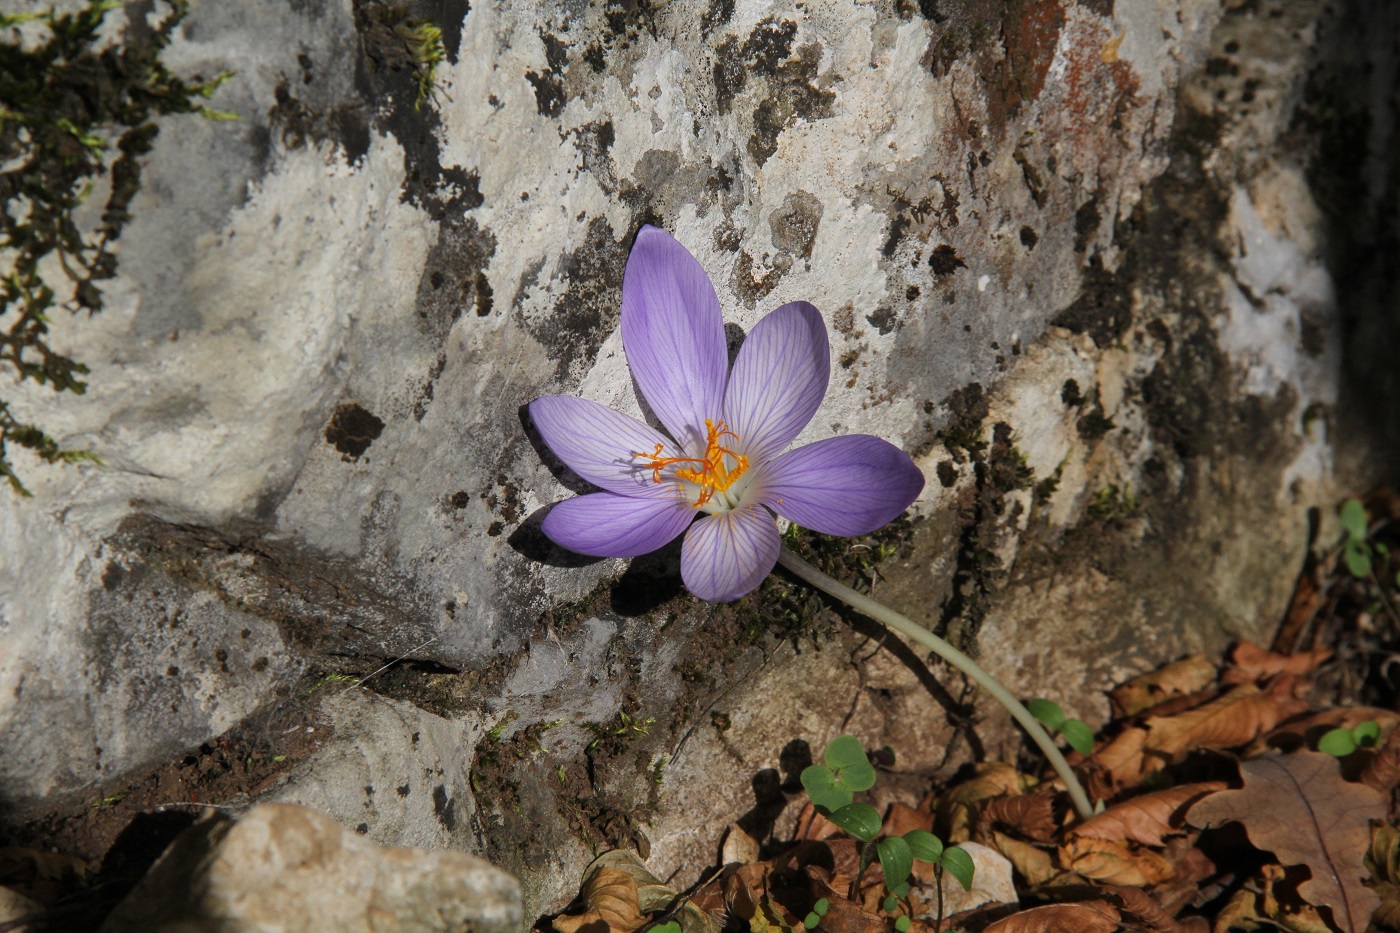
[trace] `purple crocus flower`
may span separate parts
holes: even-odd
[[[644,225],[629,256],[623,283],[621,329],[625,352],[640,392],[670,436],[595,402],[568,396],[543,396],[529,405],[533,422],[552,451],[579,476],[604,490],[560,502],[546,516],[542,530],[555,542],[578,553],[603,557],[632,557],[658,549],[685,532],[680,569],[687,589],[707,601],[730,601],[751,592],[774,567],[780,551],[780,535],[771,512],[826,535],[853,536],[869,533],[901,514],[923,489],[923,475],[906,453],[869,434],[836,437],[784,452],[819,409],[830,376],[829,345],[824,322],[814,305],[800,301],[781,306],[757,322],[729,371],[720,303],[702,267],[681,244],[661,229]]]

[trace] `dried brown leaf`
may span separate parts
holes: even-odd
[[[1099,882],[1126,885],[1147,885],[1160,883],[1173,877],[1172,866],[1163,856],[1148,849],[1137,848],[1113,840],[1072,837],[1059,848],[1060,863],[1064,868]]]
[[[1153,671],[1134,678],[1113,689],[1109,696],[1115,718],[1132,716],[1173,698],[1197,693],[1213,683],[1217,675],[1217,666],[1202,655],[1194,655],[1169,663]]]
[[[733,824],[726,832],[721,847],[721,865],[755,862],[759,860],[760,848],[759,842],[751,836],[737,824]]]
[[[1301,901],[1284,868],[1277,864],[1267,864],[1259,871],[1262,879],[1261,913],[1265,918],[1290,933],[1334,933],[1334,927],[1325,921],[1314,906]]]
[[[1030,886],[1036,887],[1055,877],[1060,873],[1050,853],[1027,842],[993,831],[989,842],[1011,862],[1014,869]],[[916,863],[916,872],[920,866],[926,863]],[[932,875],[931,865],[927,874]]]
[[[1170,760],[1194,748],[1226,749],[1245,745],[1289,716],[1306,709],[1306,704],[1280,692],[1264,692],[1252,684],[1241,684],[1222,696],[1202,706],[1169,717],[1150,717],[1147,722],[1146,750]]]
[[[1372,915],[1373,922],[1388,930],[1395,931],[1400,930],[1400,886],[1393,882],[1383,881],[1374,883],[1373,888],[1381,900],[1381,904]]]
[[[1002,795],[1013,796],[1023,794],[1028,785],[1027,778],[1008,763],[992,761],[977,764],[972,778],[957,785],[939,797],[936,809],[936,823],[945,842],[956,843],[967,841],[971,838],[971,827],[981,801]]]
[[[933,817],[931,813],[919,810],[902,803],[894,802],[890,807],[884,819],[881,831],[882,835],[902,835],[916,829],[928,831],[933,828]]]
[[[1400,930],[1400,830],[1390,826],[1377,826],[1373,828],[1370,848],[1365,860],[1365,865],[1371,875],[1373,889],[1382,901],[1373,915],[1374,921],[1391,930]]]
[[[609,933],[632,933],[645,922],[638,903],[638,884],[627,872],[607,866],[596,866],[585,875],[580,894],[585,906],[579,914],[557,916],[553,922],[554,929],[560,933],[575,933],[598,930],[600,922]]]
[[[88,864],[83,859],[58,853],[22,847],[0,847],[0,883],[27,883],[40,879],[45,880],[60,881],[71,875],[79,880],[86,879]]]
[[[1241,763],[1242,788],[1213,794],[1191,807],[1187,820],[1200,827],[1238,820],[1243,825],[1253,846],[1273,853],[1284,866],[1303,865],[1311,871],[1311,878],[1298,886],[1300,895],[1312,905],[1331,908],[1336,923],[1344,932],[1361,933],[1381,899],[1361,882],[1365,873],[1362,860],[1371,843],[1370,820],[1384,818],[1387,809],[1381,795],[1369,787],[1343,780],[1336,758],[1307,750],[1285,755],[1264,756]]]
[[[1054,904],[1031,908],[1017,913],[991,924],[985,928],[984,933],[1115,933],[1119,927],[1119,911],[1105,901],[1094,901]]]
[[[1102,774],[1102,787],[1091,788],[1098,799],[1106,799],[1114,795],[1119,789],[1137,785],[1143,777],[1163,764],[1160,759],[1151,761],[1145,758],[1144,751],[1148,734],[1146,729],[1134,726],[1126,729],[1102,747],[1098,748],[1085,763],[1092,783],[1101,783],[1093,779]]]
[[[983,820],[997,826],[1013,831],[1023,837],[1042,842],[1049,842],[1059,828],[1054,815],[1052,794],[1037,793],[1010,797],[998,797],[984,802],[981,815]]]
[[[1360,774],[1361,782],[1383,794],[1387,794],[1400,784],[1400,729],[1393,729],[1381,747],[1371,754]]]
[[[1138,887],[1119,885],[1104,885],[1102,890],[1118,899],[1125,920],[1136,923],[1155,933],[1205,933],[1209,926],[1203,918],[1193,918],[1180,922],[1152,896]]]
[[[1128,799],[1072,828],[1070,833],[1083,837],[1114,840],[1131,840],[1144,845],[1163,846],[1165,836],[1186,832],[1181,819],[1187,806],[1207,794],[1226,789],[1225,782],[1202,782],[1174,787]]]
[[[1231,654],[1231,666],[1221,673],[1221,683],[1238,684],[1263,681],[1278,674],[1289,674],[1301,677],[1309,674],[1330,657],[1332,652],[1328,649],[1324,649],[1287,655],[1275,653],[1246,640],[1237,644]]]
[[[1251,888],[1241,888],[1234,893],[1226,904],[1216,915],[1212,929],[1213,933],[1228,933],[1233,930],[1254,930],[1260,928],[1259,893]]]
[[[1390,733],[1400,721],[1400,714],[1381,708],[1365,706],[1345,706],[1294,716],[1282,722],[1263,737],[1268,744],[1291,750],[1304,744],[1315,746],[1317,739],[1328,730],[1341,727],[1352,728],[1364,721],[1374,721],[1380,726],[1383,733]]]

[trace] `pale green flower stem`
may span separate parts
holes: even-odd
[[[904,616],[840,583],[784,548],[780,551],[778,563],[809,584],[892,630],[929,649],[966,675],[1000,702],[1026,731],[1045,755],[1067,788],[1074,806],[1081,819],[1088,819],[1094,812],[1086,793],[1061,752],[1039,721],[1035,719],[1022,703],[977,663],[943,639]]]

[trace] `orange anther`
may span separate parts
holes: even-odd
[[[749,468],[748,458],[721,444],[720,439],[728,436],[738,442],[738,437],[722,422],[717,423],[706,419],[707,437],[704,458],[670,457],[661,456],[664,445],[658,444],[651,454],[633,452],[632,457],[649,461],[655,483],[662,482],[661,471],[668,466],[678,466],[674,474],[675,478],[691,482],[702,488],[694,507],[699,507],[709,502],[717,491],[724,492]],[[731,469],[725,464],[725,457],[733,458],[737,464]],[[679,467],[680,463],[695,465]]]

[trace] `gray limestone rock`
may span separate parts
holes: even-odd
[[[802,442],[842,433],[874,433],[908,449],[929,480],[908,521],[869,541],[827,546],[842,570],[976,655],[1020,695],[1048,693],[1091,723],[1104,717],[1101,689],[1158,661],[1267,631],[1282,609],[1308,541],[1308,510],[1321,516],[1383,468],[1397,392],[1377,347],[1393,346],[1395,270],[1376,259],[1393,226],[1393,9],[1307,0],[1078,0],[593,4],[261,0],[194,5],[165,58],[180,73],[236,71],[212,102],[238,121],[162,117],[100,315],[54,315],[54,343],[92,368],[85,396],[20,383],[4,398],[104,464],[50,465],[15,455],[34,497],[0,499],[0,796],[11,823],[73,807],[273,708],[309,704],[306,679],[339,673],[365,685],[325,701],[335,734],[260,793],[309,803],[382,842],[471,849],[522,875],[527,917],[563,906],[590,851],[619,844],[648,850],[660,877],[710,862],[730,822],[764,842],[786,831],[796,772],[838,730],[897,747],[911,777],[886,793],[918,798],[917,782],[968,757],[1015,756],[1020,739],[1000,713],[978,706],[971,731],[961,682],[780,576],[734,606],[705,606],[680,591],[674,551],[623,563],[561,553],[538,532],[544,508],[584,487],[538,443],[522,407],[542,393],[572,393],[642,416],[617,331],[621,274],[640,225],[665,226],[712,277],[735,341],[773,307],[798,298],[816,303],[831,330],[833,386]],[[435,92],[421,103],[406,23],[430,9],[445,44]],[[113,12],[109,41],[139,41],[141,25]]]
[[[104,922],[102,933],[187,933],[215,929],[229,933],[276,933],[323,929],[361,933],[515,933],[522,921],[519,887],[512,877],[474,856],[454,851],[383,847],[346,830],[332,818],[310,809],[286,804],[262,804],[234,821],[212,813],[181,834],[148,874]]]

